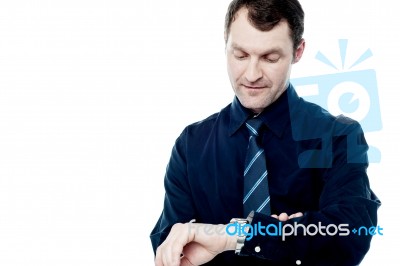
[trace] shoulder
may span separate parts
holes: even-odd
[[[360,163],[364,165],[368,162],[367,154],[368,148],[361,125],[357,121],[343,115],[334,116],[323,108],[315,104],[300,99],[298,104],[291,113],[292,133],[293,138],[297,141],[306,141],[310,147],[319,147],[310,152],[302,154],[301,161],[299,158],[299,162],[304,167],[330,168],[333,162],[345,164],[346,163]],[[320,160],[311,160],[315,156]],[[319,153],[320,150],[325,152]]]
[[[201,133],[205,131],[207,132],[210,131],[217,125],[227,126],[229,124],[230,110],[231,104],[228,104],[228,105],[219,111],[209,116],[202,120],[195,122],[191,124],[186,127],[186,130],[193,133]]]
[[[200,137],[204,138],[206,136],[210,135],[216,127],[228,128],[229,123],[230,119],[230,112],[229,112],[231,104],[229,104],[218,112],[214,113],[203,119],[190,124],[185,127],[181,135],[187,138],[189,137],[193,138]]]
[[[334,116],[325,109],[318,105],[307,101],[301,98],[300,97],[296,104],[290,107],[290,112],[292,127],[295,134],[300,135],[302,139],[307,138],[321,137],[321,135],[326,135],[334,136],[347,135],[357,133],[363,133],[360,125],[357,121],[343,115]]]
[[[358,123],[357,121],[343,115],[333,116],[330,112],[323,108],[321,106],[311,102],[306,101],[300,97],[299,106],[300,109],[305,111],[309,117],[312,117],[319,118],[325,121],[330,122],[338,122],[350,125],[350,124],[354,124]]]

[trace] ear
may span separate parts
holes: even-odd
[[[303,54],[305,47],[305,40],[303,39],[302,38],[299,45],[295,51],[294,56],[292,64],[293,62],[293,64],[298,62],[301,58]]]

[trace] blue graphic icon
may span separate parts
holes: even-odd
[[[372,56],[372,51],[368,49],[354,62],[345,70],[348,39],[339,39],[339,45],[341,60],[341,70],[336,66],[322,53],[318,51],[315,57],[317,60],[335,69],[337,73],[315,76],[302,77],[291,79],[291,82],[296,89],[307,93],[301,97],[310,102],[316,103],[334,115],[342,114],[359,122],[365,133],[382,130],[382,124],[379,101],[377,81],[375,70],[371,69],[351,71],[352,68],[360,64]],[[369,146],[368,157],[368,162],[380,162],[381,156],[379,149]]]

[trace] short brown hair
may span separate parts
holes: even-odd
[[[229,34],[231,25],[234,20],[237,13],[243,7],[248,10],[248,20],[253,26],[262,31],[269,31],[282,20],[287,21],[291,32],[291,36],[293,43],[294,51],[300,44],[304,30],[304,12],[298,0],[234,0],[230,3],[225,19],[225,33],[226,39]]]

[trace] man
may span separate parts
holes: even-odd
[[[381,203],[370,189],[366,170],[368,163],[366,158],[367,146],[361,129],[358,123],[342,116],[334,117],[318,106],[304,101],[298,97],[289,80],[292,65],[301,59],[306,43],[302,38],[304,18],[302,7],[297,0],[235,0],[230,4],[226,17],[225,30],[226,52],[228,73],[235,95],[233,102],[219,112],[200,122],[188,126],[176,141],[166,173],[164,209],[159,220],[151,233],[151,239],[156,255],[155,262],[156,266],[200,265],[358,265],[370,247],[371,235],[367,233],[354,234],[350,231],[354,228],[369,228],[377,225],[377,210]]]

